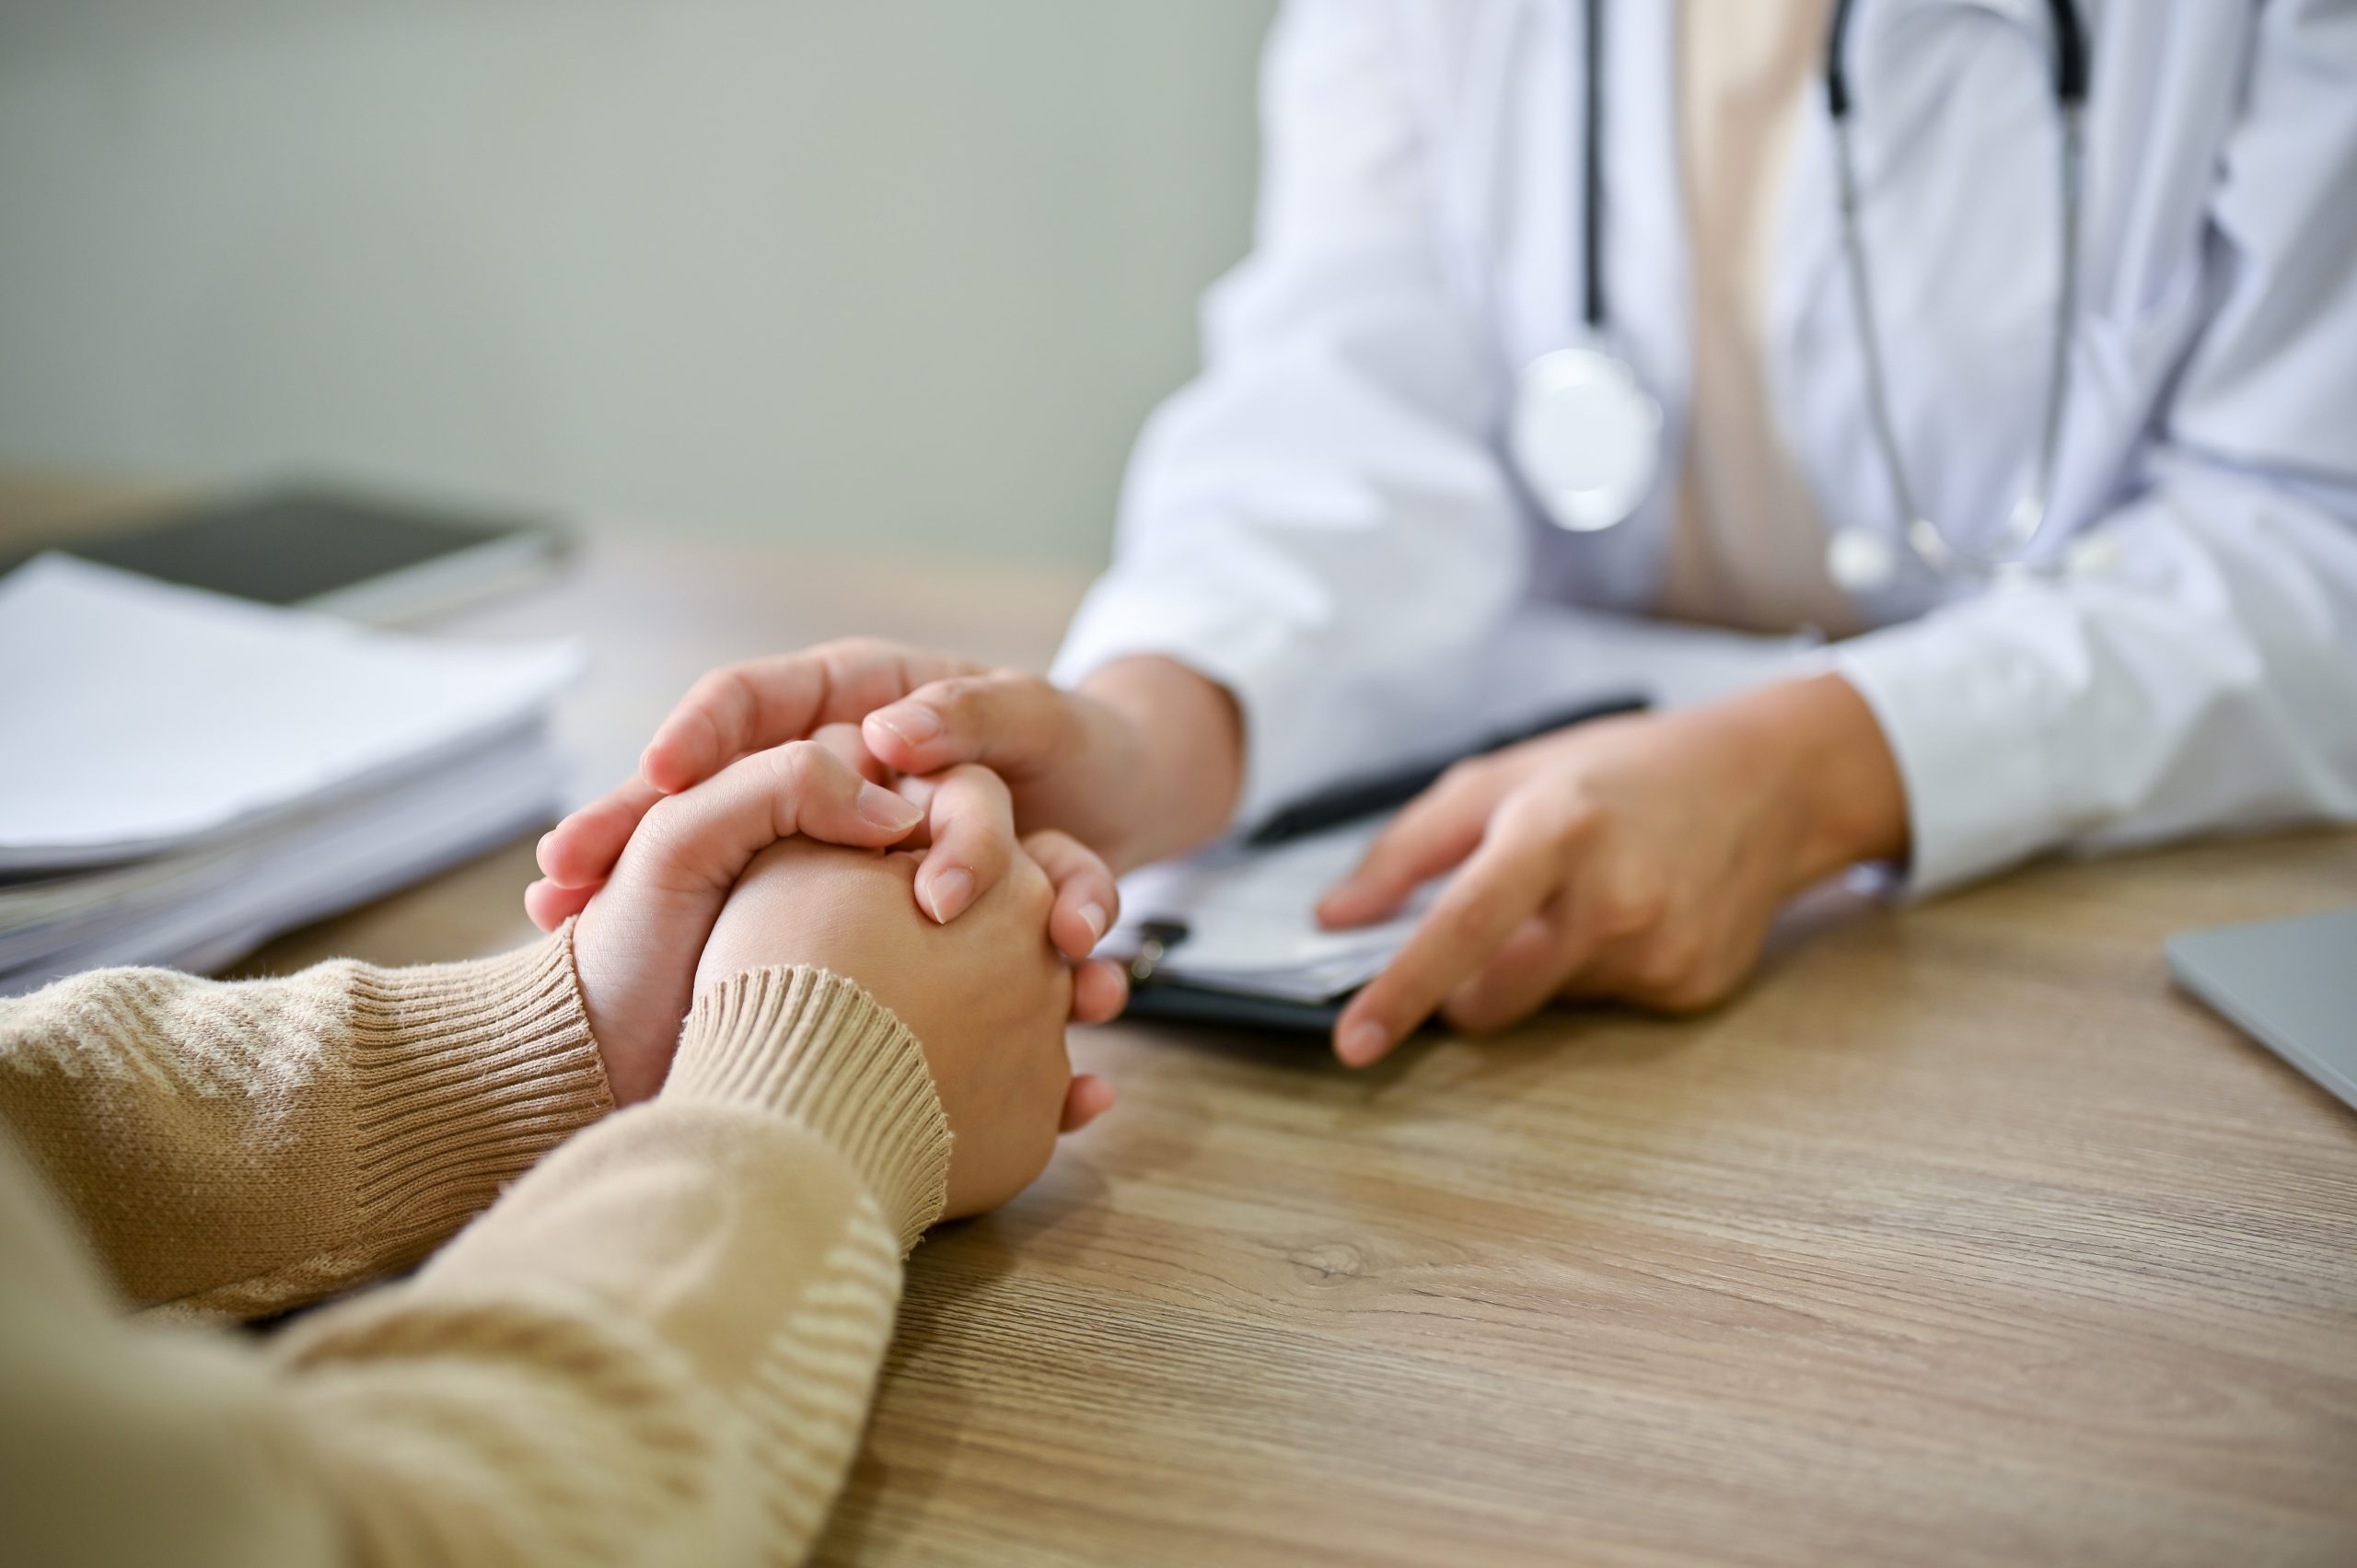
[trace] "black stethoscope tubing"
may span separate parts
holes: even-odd
[[[1875,433],[1895,498],[1905,516],[1904,538],[1923,563],[1944,572],[1967,562],[1919,509],[1892,432],[1883,361],[1857,216],[1857,190],[1848,129],[1854,99],[1847,60],[1847,44],[1856,0],[1835,0],[1827,35],[1823,70],[1827,110],[1833,125],[1840,161],[1845,252],[1867,372]],[[2049,504],[2061,405],[2066,390],[2068,327],[2075,298],[2079,119],[2087,93],[2090,71],[2088,38],[2073,0],[2047,0],[2053,40],[2053,90],[2064,134],[2062,269],[2046,417],[2034,489],[2015,507],[2013,544],[2019,551],[2042,528]],[[1582,264],[1581,319],[1591,336],[1601,340],[1608,321],[1603,267],[1604,0],[1583,0],[1584,142],[1581,162]],[[1870,540],[1853,536],[1836,540],[1836,567],[1847,549],[1852,561]],[[1887,576],[1887,565],[1853,574],[1860,577]]]
[[[1582,169],[1583,299],[1581,319],[1589,329],[1601,331],[1608,320],[1602,265],[1604,100],[1604,0],[1584,0],[1584,127]],[[2047,0],[2055,43],[2055,97],[2066,110],[2083,106],[2087,91],[2089,54],[2085,34],[2073,0]],[[1829,117],[1838,123],[1849,120],[1853,101],[1847,62],[1847,41],[1856,0],[1836,0],[1828,29],[1823,72],[1826,102]]]

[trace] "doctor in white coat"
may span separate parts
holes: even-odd
[[[1127,482],[1116,560],[1076,616],[1051,681],[881,645],[844,644],[714,672],[665,725],[636,782],[567,821],[543,853],[552,881],[585,899],[654,793],[687,787],[739,751],[851,718],[883,761],[913,773],[981,761],[1008,779],[1021,827],[1072,830],[1122,868],[1191,847],[1326,782],[1414,751],[1517,618],[1562,603],[1829,637],[1819,667],[1718,703],[1579,726],[1459,768],[1403,812],[1320,913],[1337,924],[1378,918],[1431,877],[1449,877],[1414,938],[1337,1026],[1342,1060],[1376,1061],[1435,1010],[1468,1028],[1504,1025],[1558,996],[1610,996],[1678,1010],[1713,1004],[1741,983],[1782,901],[1849,864],[1883,861],[1929,894],[2059,848],[2102,849],[2298,820],[2357,819],[2357,5],[2326,0],[1291,0],[1269,44],[1256,249],[1208,302],[1204,372],[1151,421]],[[950,919],[988,880],[930,863],[919,894]]]

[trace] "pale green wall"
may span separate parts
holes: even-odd
[[[687,526],[1089,560],[1102,555],[1123,451],[1143,415],[1192,365],[1195,296],[1245,247],[1252,179],[1252,71],[1269,0],[0,0],[0,464],[229,480],[305,464]]]

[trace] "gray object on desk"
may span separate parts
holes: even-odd
[[[2238,924],[2181,934],[2165,943],[2167,961],[2175,980],[2346,1103],[2357,1109],[2357,908],[2322,915]]]
[[[290,485],[209,503],[119,529],[76,534],[56,546],[89,561],[157,579],[281,607],[297,607],[385,626],[416,621],[523,585],[551,572],[568,546],[564,534],[544,519],[466,512],[335,486]]]

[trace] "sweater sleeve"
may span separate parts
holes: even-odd
[[[0,1004],[0,1117],[133,1305],[199,1316],[251,1317],[275,1312],[414,1262],[444,1240],[563,1138],[610,1109],[610,1098],[574,975],[568,930],[498,958],[393,970],[350,961],[328,962],[287,979],[225,983],[159,970],[100,970]]]
[[[852,1458],[899,1298],[901,1251],[939,1213],[946,1196],[949,1132],[916,1040],[851,981],[814,970],[743,975],[699,998],[669,1081],[656,1100],[603,1120],[544,1160],[415,1275],[303,1318],[259,1353],[166,1329],[140,1332],[66,1309],[13,1304],[45,1270],[0,1272],[0,1501],[20,1539],[66,1565],[168,1554],[179,1562],[788,1562],[806,1556]],[[113,1505],[125,1487],[158,1478],[134,1510]]]

